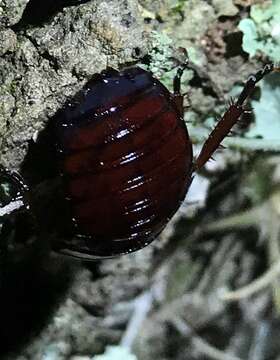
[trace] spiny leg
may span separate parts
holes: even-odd
[[[179,66],[177,70],[176,74],[173,80],[173,92],[174,96],[182,96],[181,89],[181,82],[182,76],[184,72],[188,65],[188,62],[185,63],[180,65]]]
[[[203,146],[194,164],[194,170],[197,170],[203,167],[220,145],[223,140],[230,132],[233,126],[237,123],[241,116],[245,111],[244,107],[244,103],[247,98],[251,96],[257,83],[266,75],[274,71],[280,71],[280,67],[277,67],[272,64],[267,64],[260,70],[254,75],[250,75],[241,93],[235,102],[233,101],[230,105],[228,109],[224,114],[208,137]]]
[[[181,48],[179,50],[183,52],[185,57],[184,61],[179,63],[176,74],[174,77],[173,82],[173,97],[179,111],[183,118],[183,116],[185,111],[184,106],[184,100],[185,94],[182,94],[181,86],[182,78],[184,72],[188,67],[189,62],[188,55],[185,49]]]

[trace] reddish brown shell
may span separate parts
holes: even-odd
[[[84,88],[55,117],[55,130],[58,148],[61,158],[60,169],[64,179],[66,196],[69,200],[76,233],[75,239],[66,241],[62,246],[62,251],[82,257],[111,256],[131,252],[143,247],[156,238],[176,211],[186,194],[191,180],[193,155],[192,148],[184,121],[181,117],[182,112],[176,104],[174,96],[157,80],[147,71],[134,67],[120,72],[109,69],[93,77]]]

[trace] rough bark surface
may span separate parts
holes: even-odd
[[[0,70],[0,113],[1,163],[10,168],[18,169],[25,155],[28,142],[46,123],[48,119],[63,103],[67,98],[75,93],[94,73],[99,72],[107,66],[115,67],[135,60],[146,53],[148,49],[148,43],[143,26],[143,22],[138,9],[137,2],[132,0],[118,1],[92,1],[76,6],[64,7],[50,18],[43,19],[41,24],[36,26],[20,22],[24,10],[29,1],[6,0],[0,8],[0,22],[1,26],[0,35]]]

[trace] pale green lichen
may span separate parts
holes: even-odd
[[[173,85],[173,80],[177,70],[177,65],[181,62],[186,61],[186,56],[176,47],[174,42],[169,36],[167,32],[152,32],[151,37],[152,49],[149,54],[150,56],[150,62],[148,66],[140,64],[140,66],[152,72],[155,77],[159,78],[164,85],[172,91]],[[186,92],[186,85],[193,76],[193,70],[185,70],[182,79],[182,92]],[[191,62],[195,63],[199,63],[199,56],[198,56],[195,48],[192,47],[187,49],[187,57]]]
[[[279,116],[280,112],[280,86],[277,87],[277,80],[279,85],[280,81],[280,77],[278,74],[274,74],[265,81],[262,81],[260,85],[261,91],[261,96],[260,101],[252,101],[252,105],[254,110],[255,118],[255,122],[246,136],[251,138],[254,137],[260,137],[266,140],[278,140],[280,145],[280,120]]]
[[[163,72],[167,69],[172,69],[173,65],[172,58],[174,54],[173,40],[169,37],[167,33],[163,31],[164,32],[152,32],[151,35],[152,50],[149,53],[151,61],[149,65],[149,69],[153,74],[157,76],[161,76]]]
[[[258,54],[259,52],[264,54],[269,57],[273,61],[279,61],[280,57],[280,0],[273,0],[270,5],[266,4],[267,5],[261,4],[252,6],[249,18],[241,20],[239,24],[239,28],[243,33],[243,42],[242,46],[244,51],[248,53],[252,57]]]

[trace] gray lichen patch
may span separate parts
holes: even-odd
[[[48,22],[39,26],[19,31],[17,37],[10,29],[1,35],[5,40],[0,47],[1,56],[0,61],[0,92],[1,100],[6,103],[0,106],[1,163],[10,168],[18,168],[26,153],[27,142],[31,139],[34,133],[43,128],[48,120],[63,103],[68,98],[74,94],[94,73],[99,72],[108,66],[118,68],[120,64],[131,62],[147,53],[149,45],[137,3],[132,0],[91,1],[79,6],[66,7]],[[8,7],[2,7],[2,16],[9,16]]]
[[[215,10],[219,17],[220,16],[234,16],[238,14],[238,9],[234,4],[232,0],[213,0],[213,5]]]
[[[1,113],[0,117],[2,146],[2,152],[1,163],[9,167],[17,168],[25,156],[26,147],[34,132],[42,128],[44,121],[48,113],[55,110],[58,105],[54,91],[55,85],[61,89],[65,82],[71,83],[75,81],[72,76],[69,80],[67,75],[62,80],[50,65],[48,61],[40,57],[39,53],[32,43],[24,37],[19,37],[17,45],[17,51],[13,54],[2,59],[0,63],[0,76],[1,80],[0,94],[4,97],[2,105],[0,109]],[[7,99],[11,99],[7,104]]]
[[[14,31],[10,29],[2,29],[4,30],[0,30],[0,56],[2,56],[6,53],[8,52],[12,52],[15,50],[17,39],[16,35]]]
[[[142,20],[139,18],[138,9],[134,1],[125,1],[121,3],[113,1],[99,3],[93,2],[82,5],[77,8],[65,8],[63,12],[56,17],[50,25],[28,31],[27,34],[38,47],[38,51],[42,53],[46,52],[53,60],[56,64],[58,68],[64,68],[80,75],[91,76],[93,69],[96,72],[105,68],[107,64],[115,64],[124,63],[132,59],[136,48],[140,48],[144,53],[147,49],[143,31],[141,31]]]
[[[7,27],[11,26],[17,23],[20,19],[26,6],[29,1],[30,0],[1,0],[0,3],[0,28]]]
[[[212,6],[207,3],[209,2],[201,1],[195,1],[191,0],[186,3],[185,7],[185,11],[188,16],[186,16],[182,23],[176,30],[176,38],[178,39],[179,43],[187,41],[197,41],[202,38],[211,23],[216,20],[217,17],[214,10]]]

